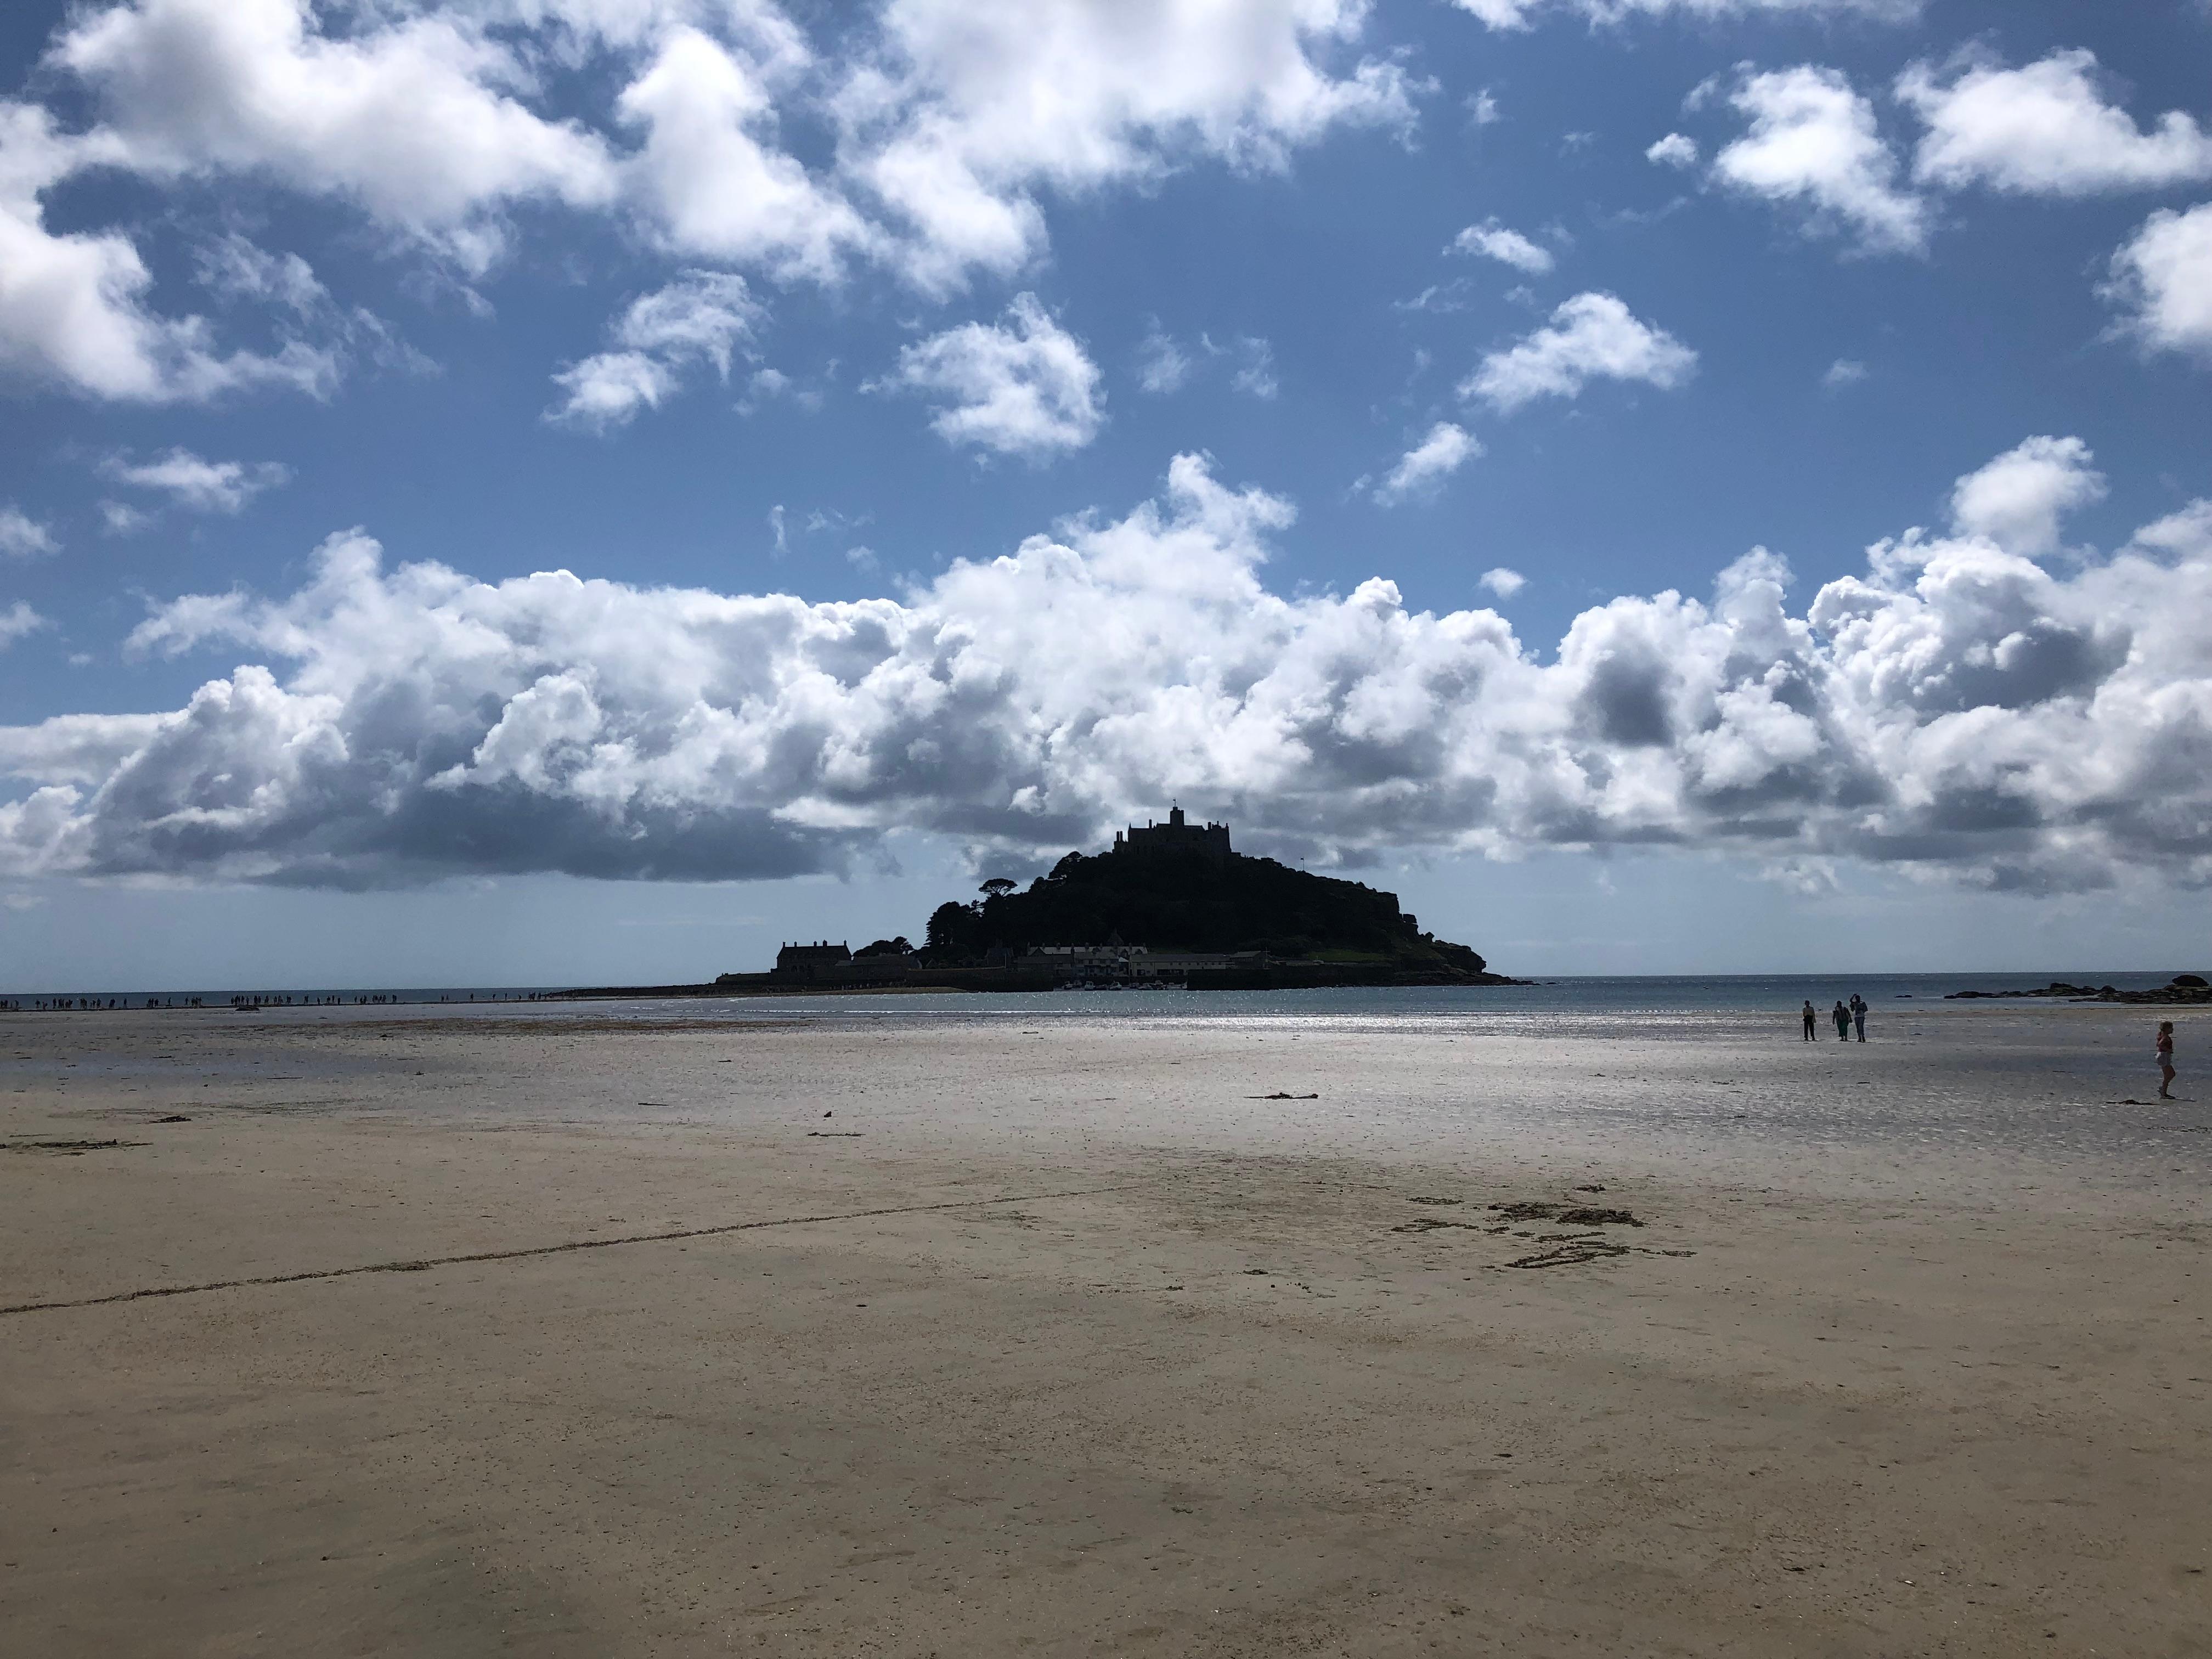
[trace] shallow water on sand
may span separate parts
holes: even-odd
[[[980,1020],[1068,1017],[1218,1021],[1259,1018],[1327,1021],[1344,1029],[1370,1022],[1382,1028],[1480,1017],[1501,1031],[1516,1029],[1513,1016],[1575,1017],[1573,1030],[1592,1033],[1661,1015],[1745,1012],[1791,1021],[1807,1000],[1823,1014],[1856,993],[1874,1008],[1873,1026],[1957,992],[2041,989],[2055,981],[2130,990],[2164,987],[2177,969],[1892,975],[1824,973],[1747,975],[1557,977],[1522,986],[1370,988],[1264,991],[1080,990],[1024,994],[871,993],[532,1001],[558,988],[455,988],[360,991],[322,988],[256,994],[293,997],[291,1004],[244,1009],[258,1017],[385,1018],[398,1008],[414,1015],[520,1018],[787,1019],[854,1017]],[[202,998],[201,1012],[231,1013],[229,991],[38,994],[35,998],[119,1003],[119,1012]],[[352,1000],[365,994],[385,999],[371,1005]],[[10,994],[28,1008],[34,993]]]
[[[1504,1141],[1644,1151],[1738,1166],[1877,1161],[1895,1176],[1916,1164],[2061,1164],[2117,1182],[2202,1189],[2212,1172],[2212,1102],[2194,1098],[2192,1062],[2212,1048],[2212,1010],[1942,1000],[1947,990],[2047,985],[2045,975],[1570,980],[1528,987],[1223,993],[1158,991],[605,1000],[582,1002],[422,1003],[94,1016],[6,1015],[11,1030],[70,1036],[76,1085],[150,1081],[180,1062],[219,1087],[252,1084],[304,1103],[371,1085],[367,1110],[503,1114],[504,1083],[482,1091],[449,1073],[480,1061],[471,1031],[529,1039],[496,1066],[534,1097],[556,1048],[568,1060],[629,1032],[650,1044],[652,1080],[569,1107],[581,1118],[732,1124],[850,1079],[856,1096],[817,1103],[868,1110],[870,1134],[977,1131],[1246,1149],[1433,1152]],[[1873,1007],[1867,1042],[1802,1042],[1796,1009],[1810,995],[1821,1008],[1856,989]],[[434,1078],[379,1090],[378,1026],[419,1033]],[[2181,1027],[2181,1100],[2156,1103],[2150,1033],[2170,1013]],[[740,1104],[717,1029],[745,1037],[746,1065],[765,1067]],[[38,1086],[53,1061],[0,1055],[7,1087]],[[2162,973],[2068,975],[2129,988],[2166,981]],[[873,1035],[896,1043],[899,1061],[861,1085],[879,1054]]]

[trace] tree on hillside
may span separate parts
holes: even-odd
[[[967,905],[950,900],[933,911],[927,926],[925,950],[940,958],[957,959],[967,951],[978,922],[975,912]]]

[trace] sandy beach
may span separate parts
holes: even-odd
[[[1802,1045],[1789,1026],[1719,1015],[1631,1033],[1194,1020],[722,1019],[587,1007],[489,1018],[386,1012],[0,1016],[0,1650],[15,1655],[644,1655],[2201,1654],[2212,1650],[2212,1346],[2206,1325],[2212,1105],[2152,1103],[2142,1011],[2044,1006],[1918,1009],[1866,1046]],[[2212,1017],[2181,1015],[2184,1054],[2201,1053]]]

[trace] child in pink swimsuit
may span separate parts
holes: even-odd
[[[2164,1021],[2159,1025],[2155,1046],[2155,1057],[2161,1078],[2159,1097],[2162,1099],[2171,1099],[2170,1086],[2176,1074],[2173,1060],[2174,1039],[2172,1021]]]

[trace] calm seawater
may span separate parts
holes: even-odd
[[[1820,974],[1705,976],[1565,976],[1525,987],[1357,988],[1287,991],[1103,990],[1025,994],[916,993],[539,1001],[544,988],[317,988],[260,992],[260,1018],[378,1018],[404,1008],[409,1015],[532,1018],[787,1020],[799,1018],[990,1021],[1067,1017],[1202,1021],[1312,1018],[1333,1024],[1410,1022],[1539,1015],[1638,1020],[1692,1013],[1772,1014],[1790,1019],[1808,998],[1823,1012],[1856,993],[1870,1004],[1876,1022],[1963,990],[2037,989],[2055,981],[2137,990],[2165,985],[2178,970],[2063,970],[2028,974]],[[190,993],[21,993],[0,998],[25,1012],[57,999],[143,1010],[149,1001],[181,1007],[197,995],[208,1013],[228,1014],[233,990]]]

